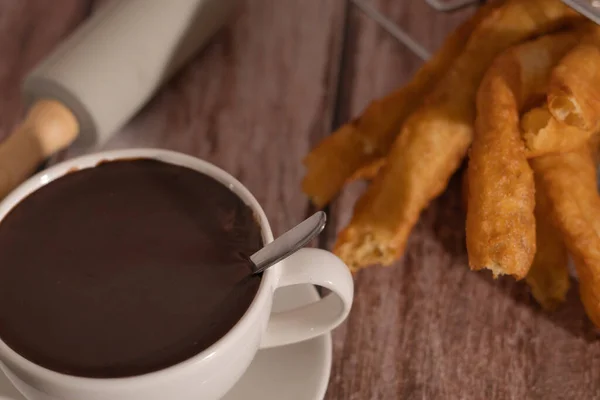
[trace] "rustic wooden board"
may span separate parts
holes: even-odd
[[[328,394],[329,399],[585,399],[600,398],[600,345],[579,301],[575,283],[566,305],[553,315],[544,314],[532,300],[525,285],[508,279],[494,280],[486,273],[476,273],[468,271],[464,241],[464,216],[460,206],[460,180],[455,178],[446,193],[424,212],[410,239],[405,257],[390,268],[375,267],[361,272],[357,276],[354,308],[345,326],[334,333],[334,366]],[[344,103],[339,107],[338,121],[342,122],[356,115],[373,98],[380,96],[408,79],[420,61],[410,54],[361,13],[353,10],[351,14],[342,83]],[[431,12],[421,0],[402,1],[378,0],[375,4],[430,49],[436,48],[445,34],[471,11],[467,10],[448,16]],[[333,205],[330,213],[338,231],[349,221],[355,200],[365,187],[358,183],[348,188]],[[328,245],[332,244],[334,236],[332,231]]]

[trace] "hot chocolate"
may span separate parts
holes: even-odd
[[[252,276],[248,257],[262,246],[261,230],[250,208],[228,188],[212,178],[187,168],[147,159],[105,162],[95,168],[72,172],[37,190],[21,201],[0,223],[0,338],[20,355],[44,367],[71,375],[91,377],[122,377],[143,374],[167,367],[194,356],[211,345],[229,331],[244,314],[257,293],[261,278]]]

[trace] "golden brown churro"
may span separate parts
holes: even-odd
[[[386,165],[365,194],[357,203],[351,223],[342,231],[334,248],[335,252],[354,270],[376,263],[389,265],[402,254],[408,236],[423,208],[445,188],[450,177],[459,165],[471,143],[475,113],[474,98],[481,79],[495,56],[507,48],[528,38],[554,30],[568,22],[576,13],[560,2],[553,0],[509,0],[501,7],[492,11],[474,30],[462,53],[449,67],[444,79],[439,82],[423,106],[408,118],[388,157]]]
[[[532,159],[531,164],[540,182],[539,190],[544,190],[550,202],[553,220],[562,233],[564,241],[575,262],[579,277],[580,291],[580,296],[588,315],[596,326],[600,326],[600,198],[597,187],[596,165],[594,161],[592,152],[588,145],[576,151],[558,154],[553,154]]]
[[[570,285],[568,266],[568,253],[559,230],[554,225],[550,217],[552,213],[550,203],[547,198],[544,190],[538,190],[539,185],[536,177],[535,213],[536,221],[536,253],[531,267],[525,279],[531,290],[533,296],[543,309],[551,311],[557,308],[560,303],[564,302]]]
[[[586,40],[571,51],[556,67],[553,72],[548,91],[548,98],[549,110],[556,119],[566,124],[579,128],[588,132],[596,132],[600,127],[600,37],[597,31],[585,38]]]
[[[525,144],[527,157],[530,158],[552,153],[572,151],[584,146],[593,132],[563,123],[552,116],[545,104],[544,106],[533,108],[523,115],[520,122],[522,133],[522,138]]]
[[[302,184],[302,188],[316,206],[321,207],[328,203],[339,191],[348,180],[359,178],[372,178],[382,164],[404,120],[419,106],[420,102],[443,76],[447,68],[460,53],[464,47],[475,26],[501,2],[491,2],[490,4],[480,8],[474,16],[462,24],[448,36],[438,52],[418,70],[410,82],[403,87],[380,99],[373,101],[358,118],[344,125],[327,137],[307,155],[304,161],[307,171]]]
[[[596,67],[600,61],[600,28],[596,25],[584,24],[580,30],[584,33],[579,44],[569,51],[554,68],[552,73],[547,96],[549,106],[545,105],[532,109],[525,114],[521,121],[523,136],[527,149],[528,157],[534,157],[551,153],[572,151],[584,145],[592,135],[600,129],[600,73]]]
[[[519,111],[544,92],[553,67],[577,42],[579,36],[574,31],[551,35],[547,35],[511,48],[498,57],[489,68],[479,88],[476,101],[477,111],[476,129],[471,149],[468,169],[469,185],[469,195],[466,227],[469,264],[473,270],[490,269],[496,277],[504,274],[513,275],[517,280],[525,277],[532,263],[536,248],[534,208],[535,204],[535,189],[532,170],[528,164],[519,126]]]

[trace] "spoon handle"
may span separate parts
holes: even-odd
[[[319,234],[324,229],[326,222],[326,215],[323,211],[319,211],[282,235],[255,253],[250,258],[255,266],[254,274],[260,273],[270,266],[282,260],[306,245],[311,240]]]

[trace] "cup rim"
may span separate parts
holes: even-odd
[[[205,160],[176,151],[154,148],[134,148],[129,149],[100,151],[63,161],[49,168],[39,172],[20,185],[0,202],[0,222],[20,201],[33,192],[72,171],[93,168],[101,162],[129,159],[151,159],[192,169],[209,176],[226,186],[251,207],[260,225],[264,244],[274,240],[266,214],[256,199],[246,187],[228,172]],[[239,340],[261,313],[260,305],[266,301],[270,293],[270,288],[275,286],[277,268],[271,268],[264,272],[258,291],[245,313],[229,331],[209,347],[187,359],[157,371],[131,376],[112,378],[98,378],[70,375],[52,370],[32,362],[15,351],[0,338],[0,361],[7,359],[22,369],[48,380],[54,381],[58,380],[76,385],[83,385],[90,388],[110,386],[115,389],[126,386],[141,385],[151,382],[156,383],[157,379],[169,379],[173,376],[216,356],[219,349],[232,345]]]

